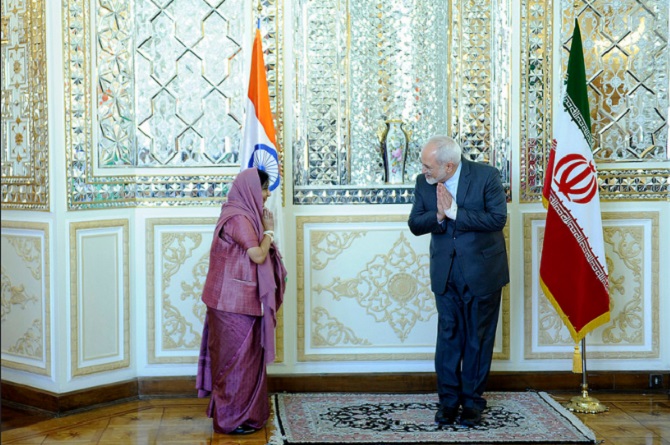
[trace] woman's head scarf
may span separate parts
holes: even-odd
[[[262,240],[263,232],[262,216],[263,212],[263,201],[262,188],[256,167],[243,170],[237,176],[233,182],[227,197],[227,201],[223,204],[219,222],[221,226],[229,219],[233,216],[241,215],[247,218],[252,224],[260,241]]]

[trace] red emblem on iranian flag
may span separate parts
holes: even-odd
[[[565,156],[557,163],[554,172],[554,181],[559,192],[563,194],[567,199],[573,202],[582,204],[591,202],[598,190],[595,165],[593,160],[588,160],[585,156],[573,153]]]

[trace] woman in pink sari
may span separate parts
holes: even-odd
[[[272,213],[263,206],[269,195],[269,177],[264,171],[252,168],[242,171],[234,180],[216,226],[210,252],[209,268],[201,300],[207,305],[207,311],[203,332],[196,385],[199,397],[211,396],[207,413],[212,419],[215,432],[230,434],[242,434],[251,433],[263,427],[270,415],[266,368],[274,359],[274,329],[276,325],[276,312],[282,303],[285,286],[286,272],[274,240],[274,221]]]

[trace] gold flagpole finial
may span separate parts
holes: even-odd
[[[258,5],[257,9],[259,14],[259,16],[262,11],[262,7],[261,0],[258,1]]]

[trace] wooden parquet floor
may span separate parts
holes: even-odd
[[[238,436],[218,434],[213,432],[211,419],[206,417],[205,412],[208,400],[193,398],[172,398],[128,401],[51,419],[43,413],[28,412],[2,404],[2,445],[71,444],[132,445],[147,444],[266,445],[272,433],[270,424],[264,429],[248,435]],[[609,411],[601,414],[578,414],[579,418],[596,433],[597,440],[607,445],[670,445],[670,400],[668,394],[661,393],[651,394],[608,393],[604,394],[590,394],[609,407]],[[551,393],[558,402],[566,402],[577,393]]]

